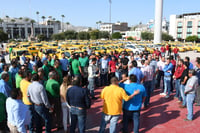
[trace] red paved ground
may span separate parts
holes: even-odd
[[[182,119],[186,118],[187,110],[186,108],[183,109],[179,108],[179,104],[177,103],[177,99],[174,99],[172,95],[170,98],[166,99],[159,95],[160,91],[161,90],[155,90],[152,97],[151,98],[150,106],[146,110],[142,110],[141,113],[141,119],[140,132],[143,133],[195,133],[200,133],[200,126],[199,128],[200,122],[200,107],[198,107],[194,106],[194,120],[191,122],[187,122]],[[88,110],[87,123],[87,133],[97,133],[100,125],[101,120],[102,100],[98,99],[94,101],[90,110]],[[95,92],[97,97],[98,96],[100,95],[101,89],[97,89]],[[121,127],[122,129],[122,124],[118,124],[117,128],[117,132],[120,132]],[[130,133],[132,130],[132,124],[130,124]],[[108,125],[107,128],[106,132],[110,132],[108,130]]]

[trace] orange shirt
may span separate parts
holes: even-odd
[[[111,85],[106,87],[102,90],[101,95],[101,97],[104,101],[103,107],[103,111],[105,114],[112,115],[118,115],[122,113],[122,108],[123,98],[126,102],[127,101],[130,99],[130,96],[127,95],[123,88],[120,87],[116,85]]]

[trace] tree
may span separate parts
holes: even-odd
[[[153,40],[154,36],[154,34],[150,32],[142,32],[141,35],[142,39],[145,40]]]
[[[43,16],[41,17],[43,20],[43,25],[46,17],[44,16]]]
[[[89,40],[90,36],[88,32],[82,31],[83,32],[79,32],[78,35],[78,39],[83,40]]]
[[[112,34],[112,39],[121,39],[122,37],[121,33],[120,32],[116,32]]]
[[[3,21],[4,23],[3,19],[0,18],[0,23],[2,26]]]
[[[70,25],[70,23],[68,22],[66,22],[67,28],[68,31],[68,25]]]
[[[0,30],[0,42],[2,42],[8,40],[8,34],[3,31],[4,30]]]
[[[29,19],[30,18],[26,18],[25,21],[26,22],[28,23]]]
[[[173,41],[174,40],[172,36],[166,33],[162,33],[162,40],[167,41],[171,41],[169,40]]]
[[[47,39],[45,35],[41,34],[37,36],[38,40],[41,41],[45,41]]]
[[[13,23],[17,21],[15,19],[11,19],[12,24]]]
[[[109,39],[109,37],[110,35],[108,31],[100,31],[99,34],[99,38]]]
[[[127,40],[136,40],[132,37],[128,37]]]
[[[93,30],[91,31],[90,31],[89,35],[90,33],[90,39],[95,40],[99,38],[99,30]]]
[[[39,11],[36,12],[37,17],[38,25],[39,23]]]
[[[191,42],[198,41],[199,40],[198,36],[194,36],[196,35],[192,36],[188,36],[185,40],[187,42]]]
[[[64,31],[65,39],[69,39],[67,40],[72,39],[77,39],[77,35],[78,33],[72,30],[69,30],[65,32]]]
[[[62,15],[61,14],[62,20],[62,33],[64,30],[64,24],[63,26],[64,18],[66,16]]]
[[[35,20],[32,19],[30,22],[31,24],[31,37],[35,36],[33,35],[34,31],[32,30],[34,30],[34,26]]]
[[[59,34],[54,34],[50,37],[54,40],[64,40],[65,38],[65,34],[63,33],[57,33]]]

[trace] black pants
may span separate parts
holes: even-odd
[[[108,82],[110,85],[110,81],[112,77],[115,77],[115,72],[111,72],[108,76]]]
[[[65,70],[62,71],[63,77],[68,75],[68,71],[63,71]]]
[[[156,88],[159,88],[160,86],[161,79],[162,79],[164,83],[164,72],[159,70],[157,75],[156,82]],[[164,89],[164,84],[163,87]]]

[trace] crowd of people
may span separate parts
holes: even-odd
[[[57,128],[59,130],[63,128],[65,132],[75,133],[77,122],[80,133],[84,133],[86,128],[87,110],[91,105],[91,100],[95,101],[98,97],[95,95],[94,90],[99,87],[103,87],[100,97],[103,101],[102,119],[100,125],[99,133],[105,133],[106,124],[110,122],[110,133],[115,133],[118,120],[123,111],[123,133],[128,132],[129,119],[134,120],[134,133],[138,133],[140,125],[140,112],[142,107],[148,108],[151,103],[150,98],[155,89],[161,88],[162,93],[159,94],[167,98],[174,96],[181,104],[181,108],[187,108],[188,113],[186,121],[192,121],[193,117],[193,103],[196,102],[196,106],[200,106],[200,57],[196,57],[195,66],[191,63],[189,56],[182,59],[178,54],[178,48],[173,50],[174,54],[171,54],[168,47],[154,50],[152,55],[146,49],[141,53],[137,55],[133,53],[127,53],[125,49],[121,54],[116,51],[96,55],[94,51],[90,50],[80,53],[73,53],[70,58],[66,58],[63,52],[61,60],[55,55],[50,55],[47,53],[41,58],[36,54],[30,58],[25,56],[25,52],[20,58],[12,59],[10,65],[6,64],[5,59],[1,57],[0,64],[0,106],[0,130],[4,131],[8,130],[12,133],[26,133],[28,129],[30,133],[34,132],[41,133],[44,125],[46,133],[50,133],[53,128]],[[175,92],[175,96],[171,94]]]

